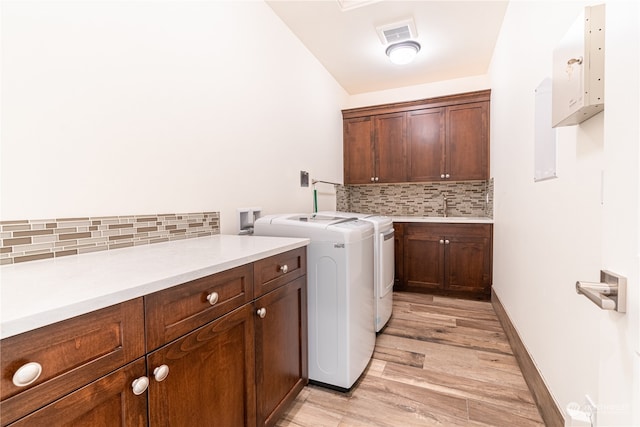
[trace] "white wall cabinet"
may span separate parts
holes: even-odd
[[[552,109],[552,127],[576,125],[604,110],[604,63],[605,41],[605,5],[598,5],[585,8],[584,13],[579,16],[553,52]]]

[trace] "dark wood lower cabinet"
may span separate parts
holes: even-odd
[[[255,371],[253,321],[253,306],[248,304],[204,326],[148,355],[147,361],[150,383],[148,392],[149,402],[150,426],[194,426],[198,425],[219,426],[255,426]],[[153,371],[164,365],[170,369],[167,377],[161,381],[157,380]]]
[[[132,391],[131,383],[137,378],[143,377],[146,371],[145,358],[141,358],[38,410],[10,425],[12,427],[56,426],[91,427],[147,427],[147,394],[135,395]]]
[[[252,304],[248,304],[148,355],[149,397],[150,426],[188,426],[205,425],[213,427],[240,426],[272,426],[307,382],[306,313],[306,275],[261,297]],[[154,370],[163,365],[169,366],[169,373],[163,381],[155,381]]]
[[[259,315],[255,321],[257,420],[257,426],[274,426],[288,405],[303,388],[306,384],[308,377],[306,295],[306,275],[258,299],[255,304],[256,310],[265,310],[263,319]]]
[[[308,381],[306,275],[306,248],[302,247],[239,267],[163,290],[137,299],[2,340],[2,398],[0,402],[1,427],[78,427],[181,427],[185,426],[238,427],[273,426]],[[14,384],[33,371],[40,365],[42,374],[29,384]],[[13,375],[21,369],[25,373],[22,377]]]
[[[444,289],[445,285],[445,267],[444,263],[445,249],[443,243],[440,243],[440,236],[436,234],[410,234],[412,227],[409,227],[408,233],[404,238],[404,265],[405,287],[410,288],[439,289]]]
[[[484,299],[489,299],[492,280],[492,224],[411,223],[404,223],[401,228],[394,227],[402,232],[402,250],[396,252],[396,263],[402,263],[402,268],[396,268],[396,289],[418,292]]]

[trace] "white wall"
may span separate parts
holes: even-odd
[[[598,400],[601,406],[598,417],[599,425],[640,425],[640,180],[640,4],[636,2],[608,1],[607,6],[607,22],[613,30],[606,33],[606,103],[604,126],[604,188],[602,264],[604,268],[625,275],[628,281],[628,310],[626,315],[602,314],[599,333],[600,353]]]
[[[490,80],[489,75],[476,76],[443,81],[419,85],[397,88],[388,90],[364,93],[350,96],[346,108],[352,108],[398,102],[410,101],[474,91],[490,89]]]
[[[600,405],[597,425],[638,425],[637,410],[638,364],[636,355],[638,327],[637,274],[638,234],[638,82],[638,15],[636,2],[607,1],[606,20],[605,111],[580,125],[557,129],[557,179],[533,183],[534,92],[539,83],[551,74],[551,61],[553,49],[585,5],[598,3],[580,2],[510,1],[490,70],[492,90],[491,163],[495,183],[494,288],[561,409],[571,402],[582,404],[587,393]],[[627,315],[604,312],[573,290],[576,280],[597,281],[601,267],[628,275],[633,292]],[[616,258],[611,247],[622,244],[624,259]],[[602,170],[605,178],[603,202]]]
[[[0,220],[175,212],[221,211],[222,232],[236,233],[236,208],[262,206],[263,212],[312,211],[312,188],[300,188],[299,170],[309,171],[312,178],[342,182],[342,120],[340,110],[346,104],[346,93],[263,1],[231,2],[40,2],[2,1],[2,156]],[[320,209],[333,209],[336,201],[331,188],[320,188]]]

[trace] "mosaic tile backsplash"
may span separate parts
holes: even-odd
[[[447,182],[362,185],[336,186],[337,210],[343,211],[387,215],[392,216],[443,216],[444,197],[447,198],[447,216],[478,217],[493,217],[493,178],[489,181]]]
[[[148,244],[220,234],[220,212],[204,212],[202,213],[163,214],[72,218],[32,220],[0,221],[0,265],[31,261]]]

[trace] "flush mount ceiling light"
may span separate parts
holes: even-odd
[[[386,50],[386,54],[390,59],[392,63],[399,65],[407,64],[413,61],[417,54],[421,48],[420,44],[412,40],[408,40],[390,45]]]

